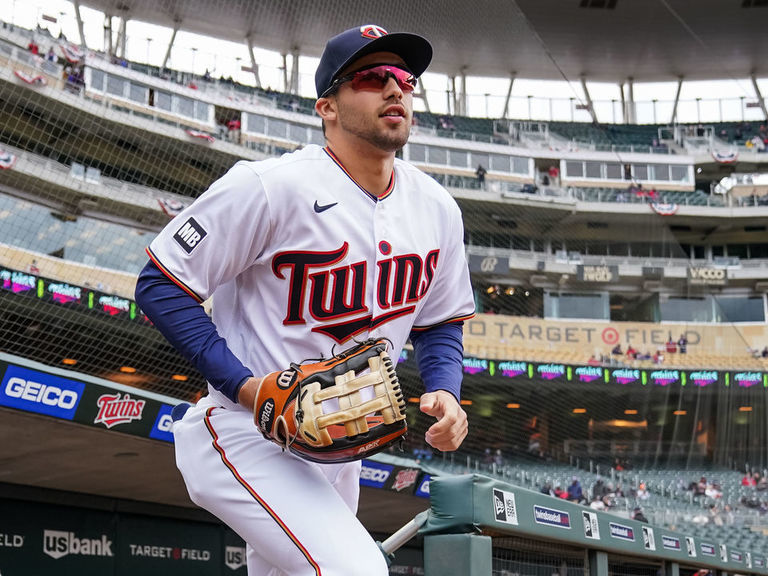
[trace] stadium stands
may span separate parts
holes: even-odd
[[[597,295],[605,305],[600,318],[578,309],[570,319],[597,335],[608,328],[645,334],[697,330],[708,345],[690,347],[686,354],[666,354],[663,362],[611,356],[606,341],[526,342],[500,336],[478,336],[466,324],[465,356],[469,359],[567,365],[572,368],[594,365],[614,369],[748,372],[758,380],[736,385],[719,380],[701,393],[701,414],[681,424],[670,417],[697,387],[600,388],[600,380],[580,389],[578,381],[504,381],[466,371],[465,399],[472,429],[464,451],[447,459],[421,452],[436,473],[483,472],[535,490],[545,483],[566,485],[577,475],[589,494],[600,476],[627,489],[615,502],[615,513],[627,518],[639,504],[653,523],[669,527],[694,526],[702,538],[728,538],[736,545],[765,551],[763,496],[755,508],[748,504],[758,490],[738,485],[746,461],[766,465],[763,403],[756,399],[768,370],[768,360],[750,352],[768,344],[764,317],[732,320],[730,313],[752,297],[764,302],[766,256],[762,204],[742,202],[731,211],[732,195],[712,195],[694,173],[701,163],[714,174],[720,168],[713,159],[689,156],[685,148],[660,146],[661,125],[640,126],[550,122],[541,139],[500,141],[492,119],[420,113],[411,145],[402,152],[451,191],[463,209],[472,276],[478,291],[490,284],[534,290],[539,303],[549,294]],[[59,67],[40,64],[24,50],[27,32],[0,32],[0,147],[14,157],[14,165],[0,172],[0,267],[25,272],[34,262],[39,277],[61,281],[88,294],[107,293],[131,300],[135,273],[144,264],[144,248],[154,232],[237,159],[269,157],[319,140],[319,127],[310,99],[239,85],[227,79],[209,79],[128,62],[124,67],[98,55],[87,68],[85,89],[75,95],[66,91]],[[77,369],[113,378],[123,358],[132,358],[138,370],[134,386],[193,400],[205,384],[179,358],[148,335],[151,328],[140,320],[127,324],[122,316],[97,321],[75,306],[65,307],[4,291],[0,349],[55,365],[68,349],[83,355]],[[719,315],[717,323],[700,323],[693,313],[673,325],[660,315],[662,296],[706,300],[714,317],[714,296],[742,301]],[[531,317],[555,329],[560,319],[545,316],[542,306],[518,303],[483,322],[523,324]],[[729,268],[724,283],[693,284],[688,269],[725,270],[715,259],[733,256],[744,246],[742,260]],[[630,191],[624,163],[647,175],[658,164],[666,178],[653,184],[656,196]],[[693,498],[683,481],[715,474],[724,492],[720,499]],[[730,123],[711,126],[719,138],[742,147],[758,126]],[[618,471],[604,460],[635,442],[638,468]],[[539,427],[549,452],[544,460],[527,454],[530,432]],[[221,130],[221,119],[232,112],[243,120],[240,138]],[[633,401],[642,407],[637,418],[645,427],[632,429],[621,419]],[[752,421],[744,414],[717,416],[747,399],[755,403]],[[57,328],[45,349],[30,351],[36,332]],[[45,90],[11,74],[13,69],[46,77]],[[559,168],[560,183],[543,184],[541,174],[549,164]],[[168,96],[169,110],[138,98],[151,88],[156,98]],[[624,323],[617,317],[624,297],[638,320]],[[576,420],[572,411],[580,401],[590,402],[587,423]],[[418,378],[407,361],[400,372],[415,391]],[[489,172],[481,185],[473,171],[479,162],[487,162]],[[504,452],[498,464],[483,451],[491,446]],[[412,425],[417,438],[427,424],[415,414]],[[583,281],[585,265],[596,267],[595,282]],[[585,168],[579,177],[568,173],[568,161]],[[739,452],[718,438],[726,428]],[[715,523],[710,504],[717,504],[723,524]],[[649,499],[636,495],[641,482],[648,487]],[[100,172],[90,183],[84,175],[89,167]],[[83,167],[83,178],[75,178],[73,166]],[[411,439],[408,450],[425,450]],[[643,347],[652,352],[661,345],[655,342]],[[190,380],[171,380],[179,373]]]

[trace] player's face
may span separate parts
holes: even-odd
[[[406,81],[407,75],[403,75],[398,72],[399,79],[389,73],[384,75],[383,83],[372,77],[345,82],[340,85],[335,96],[337,104],[338,123],[342,132],[363,140],[386,152],[393,152],[403,147],[408,140],[412,118],[412,88]],[[395,54],[384,52],[378,52],[362,57],[343,72],[342,76],[349,76],[356,71],[364,69],[373,65],[388,64],[394,67],[405,67],[403,60]]]

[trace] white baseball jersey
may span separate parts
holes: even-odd
[[[213,295],[213,322],[232,351],[257,376],[287,367],[290,363],[329,355],[351,346],[354,339],[385,336],[393,343],[392,357],[397,358],[412,329],[468,318],[474,314],[474,302],[463,245],[463,226],[459,208],[447,192],[431,178],[398,159],[388,191],[377,199],[358,185],[329,150],[312,144],[299,151],[262,162],[239,162],[159,234],[149,247],[151,257],[173,280],[201,301]],[[224,395],[211,388],[211,397],[222,406],[233,406]]]

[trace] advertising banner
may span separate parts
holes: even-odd
[[[115,573],[116,557],[114,517],[112,513],[29,502],[0,500],[0,543],[0,573],[4,576],[27,576],[31,574],[76,574],[85,576]]]
[[[221,548],[222,530],[219,525],[177,521],[168,519],[141,516],[122,515],[117,526],[117,536],[119,544],[116,550],[118,560],[116,576],[134,576],[138,574],[145,576],[165,576],[171,574],[183,574],[187,576],[204,576],[220,574],[224,561]]]

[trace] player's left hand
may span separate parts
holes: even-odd
[[[438,420],[426,431],[425,438],[428,444],[441,451],[455,451],[460,446],[467,434],[468,428],[467,416],[457,400],[451,393],[441,390],[425,393],[420,397],[420,411],[436,418]]]

